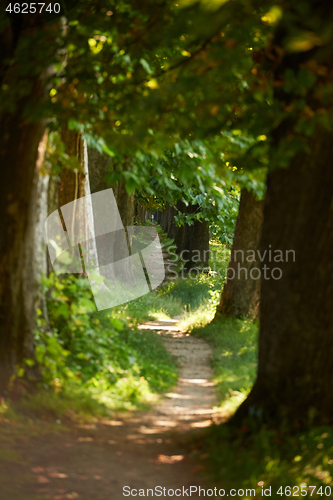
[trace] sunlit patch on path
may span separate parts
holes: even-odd
[[[156,407],[155,411],[150,414],[151,427],[177,427],[178,430],[193,427],[205,427],[210,425],[215,414],[213,407],[216,402],[213,382],[211,382],[212,372],[209,364],[211,355],[211,349],[205,341],[188,335],[177,327],[177,319],[166,321],[152,321],[140,326],[141,329],[153,329],[162,336],[166,347],[173,355],[177,357],[181,366],[181,370],[178,384],[174,391],[168,393],[162,403]]]

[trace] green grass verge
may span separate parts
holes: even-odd
[[[191,333],[207,341],[213,347],[212,367],[214,371],[214,381],[216,384],[216,391],[220,407],[224,414],[229,414],[234,411],[245,398],[249,392],[253,384],[256,372],[257,358],[257,346],[258,326],[249,320],[240,320],[232,318],[224,318],[216,320],[202,328],[195,328]]]
[[[183,306],[177,299],[172,296],[169,296],[165,288],[163,288],[158,291],[154,291],[128,303],[111,309],[111,313],[113,316],[135,325],[152,320],[162,320],[172,318],[183,313]]]
[[[170,319],[176,316],[183,315],[189,317],[194,314],[200,309],[202,311],[207,310],[212,311],[215,307],[221,292],[222,283],[214,274],[201,274],[197,278],[193,279],[184,276],[163,285],[159,289],[121,306],[111,309],[111,314],[115,317],[137,324],[151,320],[157,320]],[[189,327],[197,323],[193,320],[189,322]]]
[[[242,433],[242,428],[236,435],[225,424],[213,428],[203,442],[203,447],[206,465],[211,475],[212,483],[223,484],[223,489],[255,489],[256,497],[262,497],[262,488],[268,490],[266,495],[273,499],[279,499],[293,496],[319,498],[333,497],[333,433],[332,428],[316,428],[310,431],[290,435],[287,430],[270,429],[264,427],[258,432],[246,437]],[[243,494],[242,498],[253,498],[254,494],[250,495]]]

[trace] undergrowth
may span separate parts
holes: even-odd
[[[116,317],[109,311],[97,311],[87,279],[72,276],[60,277],[53,274],[43,280],[47,299],[49,325],[47,325],[40,312],[38,327],[35,333],[36,349],[36,357],[42,372],[43,379],[38,392],[27,396],[20,401],[20,408],[37,413],[59,415],[90,414],[100,417],[116,410],[134,410],[157,401],[157,395],[175,384],[177,377],[177,368],[174,360],[164,347],[159,336],[150,331],[145,331],[129,327],[125,320]],[[18,375],[24,377],[24,368],[20,368]],[[25,360],[25,364],[32,364],[33,360]]]
[[[209,469],[213,483],[223,484],[223,488],[227,490],[231,488],[254,490],[257,497],[263,497],[262,488],[266,491],[265,496],[275,499],[290,497],[303,497],[323,498],[331,497],[333,493],[333,433],[332,428],[328,427],[315,428],[307,432],[291,433],[285,430],[264,427],[260,430],[250,435],[244,436],[241,428],[236,435],[225,425],[213,426],[213,428],[203,442],[205,465]],[[244,495],[244,499],[254,497],[254,493],[248,496]]]

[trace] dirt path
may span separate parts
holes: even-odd
[[[203,340],[193,337],[177,328],[177,319],[163,322],[159,321],[146,323],[139,328],[156,330],[163,338],[166,347],[173,355],[177,357],[182,367],[177,388],[172,393],[168,393],[162,404],[156,407],[155,411],[148,414],[153,427],[160,425],[165,428],[175,428],[179,431],[183,432],[192,428],[206,427],[211,424],[214,414],[213,407],[215,403],[214,385],[210,380],[213,375],[209,365],[211,354],[211,350],[208,344]],[[163,417],[159,424],[158,416]]]
[[[163,338],[167,348],[180,359],[182,366],[179,383],[174,392],[168,393],[162,403],[149,412],[120,417],[116,420],[90,425],[78,425],[66,432],[41,435],[29,439],[16,450],[18,458],[15,464],[6,462],[0,476],[2,483],[0,494],[1,500],[73,499],[84,500],[117,500],[139,496],[141,488],[147,497],[147,489],[159,486],[166,489],[160,498],[169,498],[168,490],[187,489],[191,486],[204,486],[203,472],[197,462],[193,461],[188,443],[189,438],[211,424],[214,417],[213,406],[215,402],[213,385],[210,381],[211,373],[209,366],[210,348],[203,340],[197,339],[177,329],[176,320],[165,322],[151,322],[140,327],[156,330]],[[191,498],[196,499],[200,497],[192,493]],[[183,494],[177,498],[186,498]]]

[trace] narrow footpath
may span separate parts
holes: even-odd
[[[90,500],[120,500],[126,498],[144,497],[141,490],[148,496],[153,497],[146,489],[160,487],[162,492],[161,498],[172,498],[172,491],[178,490],[178,498],[186,498],[186,494],[180,496],[179,492],[197,486],[205,487],[202,467],[193,458],[189,440],[211,424],[215,418],[213,407],[215,403],[214,388],[211,378],[212,374],[209,364],[211,354],[210,347],[203,340],[192,337],[177,328],[177,320],[148,322],[139,329],[153,329],[162,336],[167,349],[180,360],[181,369],[178,386],[163,399],[159,405],[149,412],[119,415],[116,420],[107,420],[94,424],[74,425],[67,431],[37,435],[20,443],[16,452],[20,458],[12,464],[6,463],[0,475],[2,486],[0,493],[0,500],[40,500],[45,499],[60,500],[67,499]],[[198,495],[192,492],[191,499],[199,499]]]

